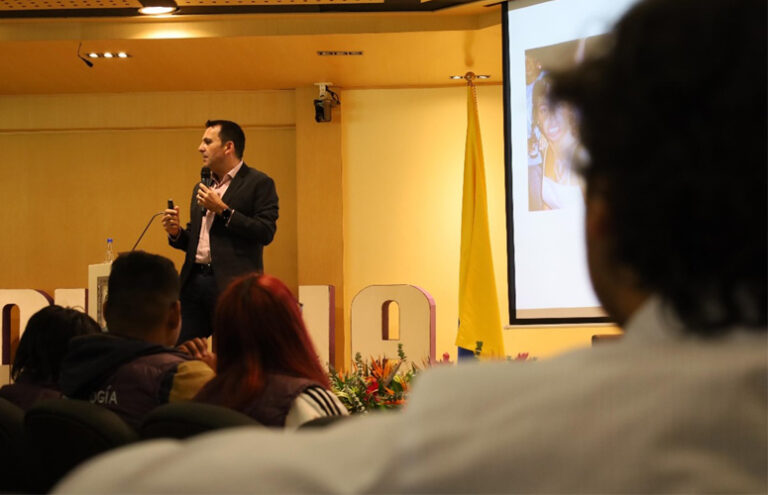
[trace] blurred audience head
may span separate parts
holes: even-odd
[[[180,328],[179,279],[173,263],[168,258],[140,251],[134,251],[119,255],[112,265],[108,283],[108,292],[104,307],[104,313],[108,332],[170,346],[175,344]]]
[[[268,275],[253,273],[239,278],[232,282],[219,298],[214,319],[214,350],[217,356],[217,377],[210,385],[229,393],[218,393],[230,402],[224,405],[235,408],[244,404],[262,389],[267,373],[278,373],[313,379],[329,389],[329,380],[319,360],[303,321],[297,300],[286,286],[278,278]],[[199,397],[205,397],[205,389]]]
[[[714,336],[735,325],[765,328],[767,311],[766,196],[766,2],[762,0],[648,0],[635,5],[616,26],[609,50],[570,71],[552,75],[554,100],[571,104],[578,112],[580,137],[590,156],[583,170],[588,187],[586,230],[590,271],[596,291],[608,312],[622,323],[632,305],[626,301],[642,299],[642,294],[656,294],[673,309],[692,332]]]
[[[58,381],[61,363],[67,351],[70,339],[78,336],[98,333],[102,331],[96,321],[86,314],[76,310],[55,305],[51,305],[35,313],[29,320],[20,340],[11,369],[11,377],[16,381],[23,375],[25,379],[40,383],[54,383]]]

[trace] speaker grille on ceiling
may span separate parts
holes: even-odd
[[[359,56],[363,55],[363,51],[335,51],[321,50],[317,51],[317,55],[322,56]]]

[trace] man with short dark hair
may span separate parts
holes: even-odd
[[[179,222],[179,208],[167,209],[163,218],[163,225],[169,237],[170,246],[187,252],[181,274],[182,328],[179,343],[197,337],[209,337],[212,333],[211,323],[217,295],[236,276],[253,271],[263,272],[263,247],[271,242],[275,234],[278,215],[278,198],[273,180],[262,172],[247,166],[243,161],[245,134],[238,124],[225,120],[208,120],[198,151],[202,154],[204,170],[209,169],[212,183],[197,183],[193,189],[189,222],[183,230]]]
[[[108,295],[103,307],[108,333],[79,337],[72,340],[60,374],[61,391],[67,397],[85,400],[102,405],[117,413],[131,426],[138,427],[146,414],[156,407],[170,401],[190,399],[215,375],[208,365],[172,348],[178,338],[181,321],[178,275],[172,262],[164,257],[139,251],[119,255],[113,263],[108,283]]]

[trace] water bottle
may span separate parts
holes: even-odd
[[[106,250],[105,263],[110,263],[114,260],[113,239],[111,238],[107,238],[107,245]]]

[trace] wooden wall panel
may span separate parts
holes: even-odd
[[[37,288],[47,290],[87,286],[87,264],[103,261],[106,239],[113,236],[117,252],[129,250],[153,213],[161,211],[170,197],[182,208],[182,219],[187,218],[191,188],[198,179],[201,161],[197,149],[206,118],[230,118],[244,125],[247,138],[245,161],[274,177],[282,205],[276,240],[265,251],[265,268],[285,281],[292,289],[297,290],[296,251],[296,173],[292,91],[168,94],[160,101],[158,94],[61,96],[0,97],[0,148],[5,151],[0,155],[0,195],[5,203],[0,258],[4,267],[0,272],[0,288]],[[168,247],[158,217],[138,247],[172,258],[180,267],[184,254]],[[250,114],[247,109],[259,107]]]
[[[347,300],[344,294],[345,277],[343,268],[345,252],[343,238],[343,208],[344,198],[342,168],[342,107],[334,107],[332,122],[318,123],[314,120],[313,99],[318,97],[317,88],[304,87],[296,90],[296,130],[298,221],[298,278],[301,285],[334,285],[335,290],[336,345],[335,354],[337,367],[344,367],[348,361],[348,330],[345,319]]]

